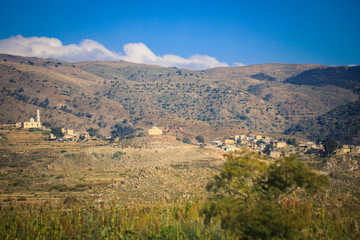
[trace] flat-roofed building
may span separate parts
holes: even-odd
[[[149,135],[162,135],[162,133],[163,133],[161,129],[156,126],[154,126],[150,129],[149,130]]]

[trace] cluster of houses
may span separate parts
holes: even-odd
[[[237,150],[244,147],[248,148],[254,151],[262,152],[266,147],[266,145],[271,144],[273,148],[270,153],[270,158],[278,158],[285,154],[285,156],[299,151],[304,152],[310,149],[318,150],[323,149],[323,147],[313,142],[300,142],[296,147],[289,145],[284,141],[274,140],[267,136],[258,135],[251,133],[244,135],[236,135],[220,140],[215,140],[210,142],[210,146],[219,147],[226,151],[230,151]],[[96,138],[92,139],[88,132],[75,132],[71,129],[62,128],[61,130],[64,135],[61,140],[65,141],[92,140],[96,140]],[[34,118],[32,118],[27,122],[16,123],[16,127],[25,129],[36,128],[51,131],[42,125],[40,118],[40,110],[37,110],[36,122]],[[337,149],[337,154],[343,154],[360,155],[360,146],[343,145],[342,149]],[[148,132],[149,136],[158,136],[163,134],[162,129],[154,125]],[[50,135],[50,140],[60,140],[53,134]]]
[[[287,143],[283,141],[272,140],[271,138],[267,136],[257,135],[249,133],[248,135],[239,135],[231,136],[225,139],[212,141],[211,140],[210,144],[215,147],[220,147],[226,151],[230,151],[237,150],[244,147],[250,149],[254,151],[262,152],[265,148],[267,144],[272,144],[274,147],[274,151],[271,151],[270,156],[272,158],[276,158],[280,157],[281,153],[280,151],[288,147]]]
[[[246,135],[239,135],[231,136],[227,138],[220,140],[215,140],[210,142],[210,146],[222,149],[226,151],[231,151],[238,150],[245,147],[254,151],[262,152],[266,147],[266,145],[271,144],[273,148],[270,153],[269,156],[274,159],[284,156],[299,152],[305,152],[310,149],[319,150],[323,150],[322,146],[310,141],[306,142],[302,142],[298,143],[296,147],[292,145],[288,145],[285,141],[272,139],[268,136],[257,135],[250,133]],[[343,148],[338,150],[336,154],[345,154],[360,155],[360,147],[356,146],[344,145]],[[155,136],[162,135],[163,131],[157,126],[153,126],[148,132],[150,136]]]
[[[272,139],[270,137],[266,136],[251,134],[246,135],[239,135],[231,136],[222,140],[216,140],[210,142],[211,146],[215,147],[219,147],[226,151],[232,151],[237,150],[244,147],[260,153],[262,153],[268,144],[272,145],[273,147],[270,152],[269,157],[274,159],[278,158],[282,156],[287,156],[294,153],[301,152],[305,152],[310,149],[319,150],[323,150],[323,146],[321,144],[319,145],[313,142],[300,142],[296,147],[292,145],[288,145],[285,141]],[[360,155],[360,146],[345,145],[340,149],[338,149],[336,153],[340,155],[343,154]]]

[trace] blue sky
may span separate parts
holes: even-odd
[[[195,55],[214,57],[218,62],[232,65],[237,62],[248,65],[253,64],[280,62],[285,63],[316,63],[330,65],[339,65],[360,64],[360,1],[321,1],[296,1],[226,1],[90,1],[1,1],[0,14],[0,39],[7,39],[13,36],[57,38],[63,45],[78,44],[85,39],[89,39],[100,44],[110,51],[125,56],[124,45],[131,43],[142,43],[157,56],[161,57],[169,54],[187,59]],[[1,49],[11,48],[9,44]],[[139,51],[144,48],[135,48]]]

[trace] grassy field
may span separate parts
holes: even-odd
[[[217,169],[224,161],[221,150],[203,148],[193,145],[186,144],[176,141],[174,137],[165,136],[149,138],[145,137],[111,144],[100,141],[86,143],[47,141],[45,136],[40,132],[32,132],[12,129],[14,130],[1,130],[2,137],[0,151],[1,156],[0,185],[0,202],[8,198],[20,199],[25,202],[34,202],[47,199],[58,199],[68,194],[85,199],[91,199],[95,196],[102,200],[116,198],[128,202],[139,200],[147,202],[156,201],[161,197],[168,200],[173,200],[180,196],[186,198],[191,198],[204,195],[206,182],[215,174]]]

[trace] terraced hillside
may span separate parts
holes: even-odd
[[[115,196],[125,202],[130,202],[135,199],[145,201],[154,201],[161,198],[170,200],[180,196],[188,198],[199,196],[206,193],[205,185],[225,160],[220,149],[204,148],[179,142],[173,136],[145,137],[122,141],[121,143],[111,144],[104,142],[53,142],[48,141],[46,133],[40,131],[32,132],[28,130],[0,129],[0,203],[10,197],[20,197],[29,201],[41,201],[45,199],[60,199],[65,192],[84,199],[90,199],[94,197],[108,200]]]

